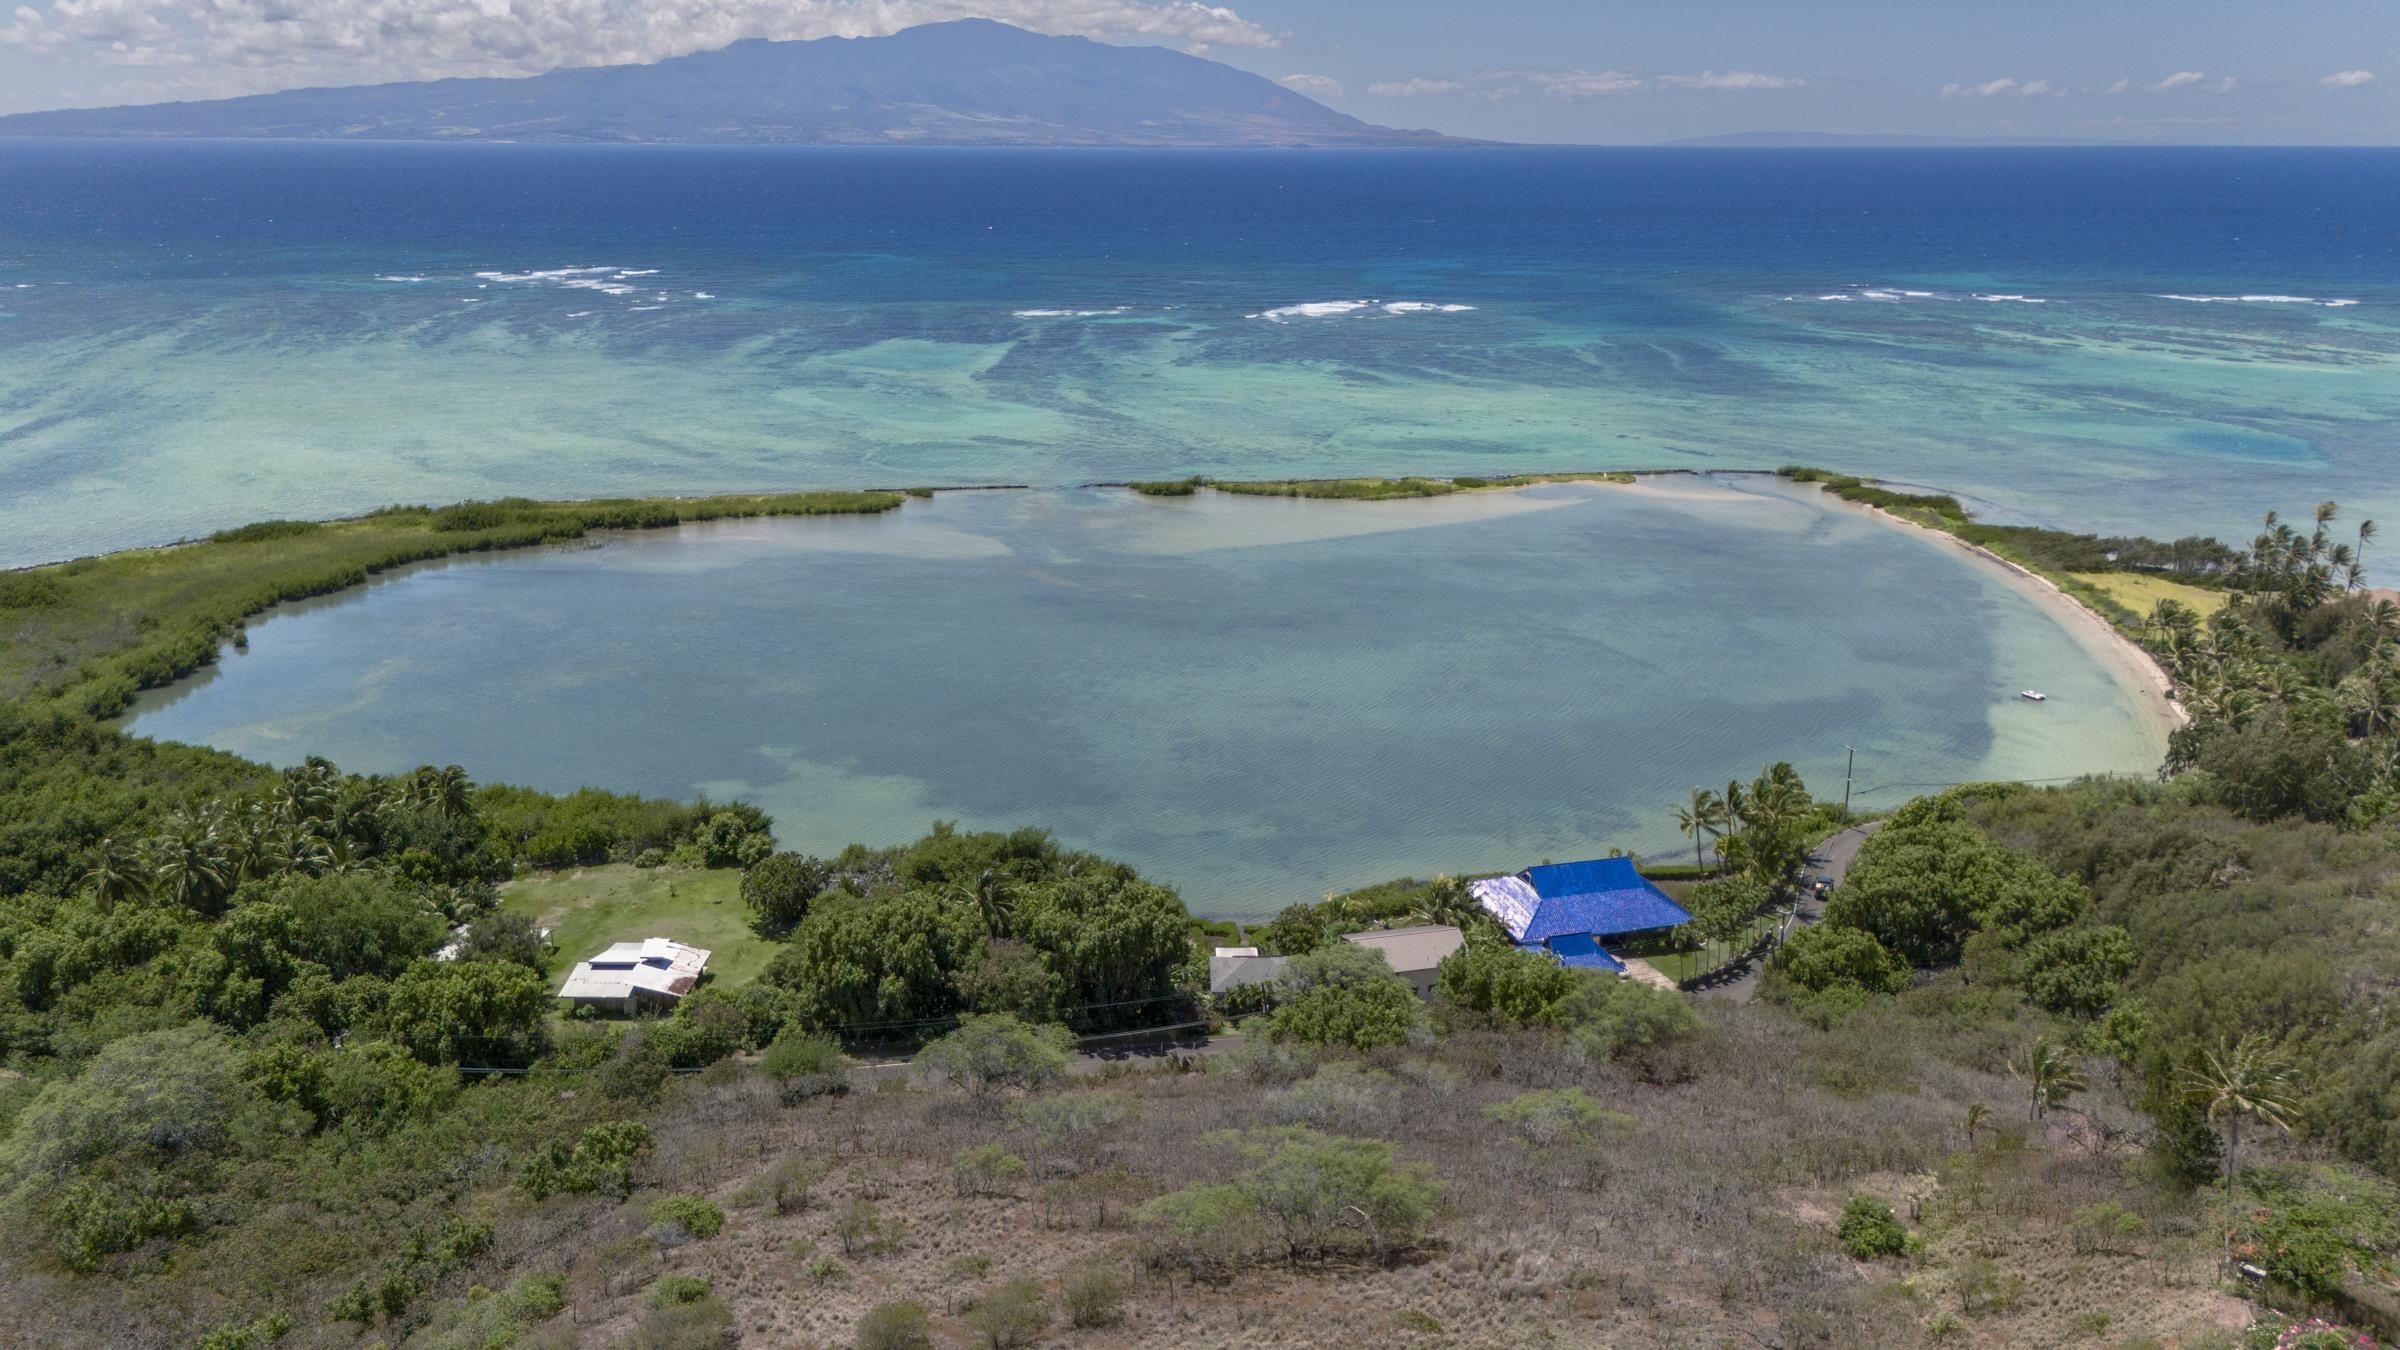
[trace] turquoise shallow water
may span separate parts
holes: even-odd
[[[2259,150],[1052,153],[17,142],[0,144],[0,566],[165,540],[270,515],[330,515],[395,501],[988,481],[1058,485],[1141,477],[1823,464],[1957,489],[1993,513],[2085,528],[2248,534],[2267,506],[2297,514],[2325,497],[2394,520],[2400,490],[2400,152]]]
[[[2159,728],[2049,612],[1956,550],[1766,479],[1677,480],[1634,488],[1562,485],[1460,498],[1364,504],[1219,497],[1155,500],[1111,490],[946,494],[880,518],[715,523],[567,548],[427,566],[268,617],[218,670],[143,703],[131,728],[288,763],[317,752],[359,771],[457,760],[493,781],[742,795],[772,811],[785,845],[817,850],[913,837],[937,817],[986,828],[1038,824],[1178,885],[1199,911],[1244,917],[1389,876],[1508,867],[1620,848],[1677,853],[1670,807],[1695,785],[1755,774],[1763,757],[1791,758],[1821,793],[1839,794],[1844,745],[1858,746],[1860,801],[1889,804],[1932,782],[2147,769],[2164,749]],[[2053,695],[2040,707],[2013,699],[2028,684]]]

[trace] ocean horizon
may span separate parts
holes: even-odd
[[[1987,516],[2080,529],[2248,537],[2260,512],[2340,499],[2353,517],[2400,510],[2400,244],[2385,226],[2400,205],[2400,151],[2097,148],[1805,150],[1488,148],[1432,151],[992,151],[7,141],[0,155],[0,566],[169,541],[264,517],[341,515],[396,501],[1007,481],[1046,486],[1200,473],[1218,477],[1748,467],[1803,461],[1956,491]]]

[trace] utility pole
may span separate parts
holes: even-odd
[[[1845,771],[1845,788],[1842,812],[1842,818],[1846,823],[1850,816],[1850,806],[1855,758],[1855,746],[1845,746],[1848,753]]]

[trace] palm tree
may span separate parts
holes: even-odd
[[[2254,1033],[2204,1053],[2199,1063],[2185,1070],[2182,1086],[2186,1100],[2202,1108],[2212,1126],[2221,1124],[2226,1133],[2226,1195],[2230,1203],[2236,1171],[2241,1118],[2251,1116],[2287,1133],[2298,1110],[2294,1077],[2288,1065],[2262,1034]]]
[[[81,878],[82,883],[90,888],[96,901],[104,911],[112,909],[118,902],[139,897],[146,890],[148,879],[140,870],[138,858],[111,838],[104,837],[99,843],[94,863]]]
[[[473,808],[472,801],[473,783],[466,770],[461,765],[451,764],[437,771],[433,777],[431,803],[437,814],[447,819],[454,819],[470,814]]]
[[[330,817],[338,803],[341,783],[339,771],[331,762],[318,757],[310,757],[304,764],[285,771],[270,793],[270,802],[287,821],[295,825]]]
[[[2376,536],[2377,530],[2376,523],[2371,519],[2362,519],[2357,528],[2355,554],[2363,575],[2364,559],[2368,546]]]
[[[1674,809],[1680,832],[1692,838],[1694,844],[1696,867],[1705,870],[1702,849],[1706,836],[1714,832],[1718,810],[1715,793],[1696,787],[1692,791],[1689,804]]]
[[[1493,918],[1474,897],[1465,881],[1446,875],[1441,875],[1420,891],[1408,917],[1411,923],[1453,926],[1471,936]]]
[[[997,940],[1008,936],[1013,902],[1006,892],[1003,879],[993,870],[985,869],[972,888],[959,887],[963,898],[976,907],[986,930],[987,937]]]
[[[2017,1072],[2027,1083],[2029,1091],[2029,1120],[2038,1122],[2051,1110],[2063,1105],[2068,1098],[2084,1090],[2087,1085],[2071,1055],[2045,1037],[2036,1040],[2028,1052],[2026,1062]]]
[[[170,819],[170,833],[149,839],[145,847],[155,890],[167,900],[206,913],[228,888],[228,866],[220,831],[213,820],[180,813]]]

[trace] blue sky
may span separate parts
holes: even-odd
[[[752,36],[787,38],[870,34],[927,21],[981,14],[1045,31],[1181,47],[1258,72],[1371,121],[1509,140],[1632,143],[1753,130],[2217,142],[2400,143],[2400,4],[2392,0],[2306,0],[2280,5],[2224,0],[2035,0],[1969,6],[1932,0],[1681,0],[1641,5],[1568,0],[1254,0],[1209,5],[1187,0],[548,0],[21,0],[0,16],[0,111],[221,96],[303,85],[533,72],[558,66],[653,60]]]

